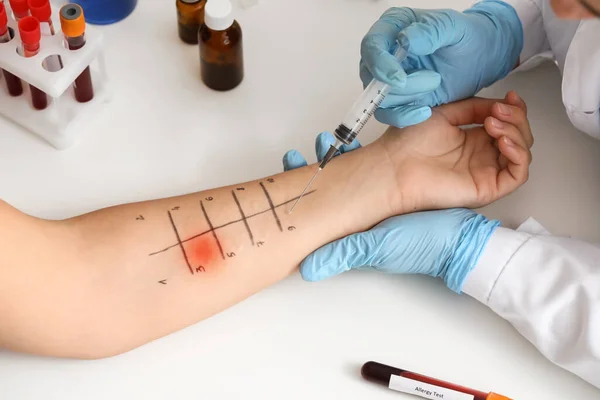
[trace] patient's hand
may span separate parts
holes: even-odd
[[[534,142],[526,115],[526,105],[514,92],[510,92],[503,101],[475,98],[442,106],[435,109],[430,119],[418,125],[402,129],[391,128],[371,146],[378,147],[377,154],[387,155],[390,162],[390,170],[396,175],[390,180],[405,189],[392,195],[389,206],[395,213],[456,207],[479,207],[492,202],[510,193],[527,181],[531,154],[529,149]],[[284,157],[284,169],[289,170],[306,165],[304,158],[297,151],[290,151]],[[318,136],[316,146],[317,156],[320,161],[334,141],[332,134],[324,133]],[[356,141],[352,145],[342,147],[341,153],[356,149],[359,145]],[[460,127],[473,124],[485,124],[467,128]],[[387,179],[377,175],[374,179]],[[503,127],[495,127],[498,122]]]
[[[527,119],[525,103],[512,91],[502,103],[488,99],[475,98],[439,107],[434,110],[432,118],[421,124],[404,129],[390,128],[386,134],[378,140],[385,148],[397,172],[397,181],[418,189],[410,192],[418,196],[414,205],[415,210],[461,207],[482,207],[510,193],[527,181],[531,154],[529,150],[533,142],[530,126]],[[466,128],[460,126],[483,123],[483,125]]]
[[[388,154],[397,176],[398,186],[404,186],[409,181],[410,192],[406,198],[392,201],[396,204],[408,201],[414,201],[414,209],[483,205],[512,191],[526,180],[531,157],[528,149],[533,143],[524,104],[515,93],[509,93],[504,101],[509,105],[510,115],[502,115],[496,103],[490,100],[473,99],[441,107],[434,111],[433,117],[422,124],[401,130],[391,129],[374,145],[383,147]],[[475,264],[498,223],[464,208],[440,211],[421,212],[389,218],[367,231],[354,234],[321,247],[302,262],[300,272],[305,280],[317,281],[331,277],[352,269],[372,268],[382,272],[402,274],[425,274],[442,278],[453,291],[460,292],[467,276]],[[304,165],[305,161],[297,152],[291,151],[284,158],[284,167],[289,170]],[[320,160],[334,140],[331,134],[321,134],[317,140],[317,156]],[[458,129],[456,125],[485,122],[485,128]],[[493,127],[490,114],[506,123],[504,130]],[[516,143],[514,147],[508,147],[502,140],[505,135]],[[351,151],[360,146],[356,143],[351,147],[342,147],[341,152]]]

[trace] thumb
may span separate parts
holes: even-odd
[[[377,253],[376,243],[371,232],[367,232],[357,233],[331,243],[320,248],[306,258],[302,263],[300,267],[300,272],[304,280],[311,282],[316,282],[336,276],[344,272],[364,266],[369,265],[372,260],[370,256]]]
[[[282,162],[283,162],[284,170],[286,172],[291,170],[301,168],[308,165],[302,154],[295,150],[289,150],[284,156]]]
[[[455,10],[446,12],[430,13],[421,18],[420,22],[414,23],[409,26],[402,32],[407,38],[410,44],[410,53],[418,56],[431,55],[440,48],[457,44],[463,38],[465,31],[464,24],[457,23],[455,14],[459,14]]]

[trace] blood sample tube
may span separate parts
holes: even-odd
[[[27,2],[27,0],[9,0],[10,5],[15,19],[16,21],[20,21],[23,18],[27,17],[29,14],[29,10]]]
[[[19,96],[23,93],[23,89],[21,81],[19,78],[5,70],[2,70],[2,72],[6,82],[8,91],[10,95],[14,97]],[[7,43],[12,39],[11,34],[8,28],[8,19],[4,3],[0,1],[0,43]]]
[[[367,380],[388,386],[390,389],[428,399],[461,400],[512,400],[507,397],[491,392],[484,392],[472,389],[446,382],[408,371],[370,361],[363,365],[361,371],[362,376]]]
[[[55,31],[53,23],[51,17],[52,11],[51,6],[49,0],[28,0],[28,5],[31,15],[36,18],[39,22],[43,24],[47,24],[51,35],[55,35]]]
[[[39,21],[36,18],[28,16],[20,20],[18,24],[20,34],[22,42],[23,52],[23,56],[27,58],[35,56],[39,53],[41,36],[40,25]],[[47,95],[43,92],[31,84],[30,86],[31,95],[33,107],[38,110],[42,110],[46,108],[48,103]]]
[[[76,4],[67,4],[61,8],[60,13],[61,28],[70,50],[77,50],[83,47],[86,43],[85,36],[85,30],[86,24],[82,8]],[[93,99],[94,93],[89,65],[76,79],[74,83],[74,91],[76,100],[82,103],[87,102]]]

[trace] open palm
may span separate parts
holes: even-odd
[[[533,143],[530,127],[526,117],[525,103],[512,91],[503,101],[475,98],[435,108],[432,117],[424,123],[400,130],[391,127],[380,140],[394,164],[398,181],[418,189],[414,193],[421,193],[423,198],[418,199],[419,208],[434,209],[457,207],[479,207],[490,203],[510,193],[527,181],[531,154],[529,149]],[[484,124],[465,128],[464,125]]]

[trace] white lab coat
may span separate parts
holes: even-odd
[[[600,247],[572,239],[551,236],[532,220],[515,231],[501,227],[493,234],[478,263],[467,278],[463,291],[488,306],[495,312],[507,320],[548,359],[600,388]],[[562,91],[564,104],[571,121],[577,128],[600,139],[600,20],[566,21],[558,19],[553,12],[548,0],[504,0],[515,7],[523,25],[525,40],[519,69],[526,69],[536,65],[540,59],[551,57],[555,59],[563,75]]]
[[[562,74],[562,100],[570,120],[576,128],[600,140],[600,19],[596,19],[581,21],[571,21],[559,19],[554,13],[548,0],[504,0],[515,8],[521,20],[524,31],[524,47],[520,57],[521,66],[515,71],[529,69],[545,59],[550,58],[555,60]]]

